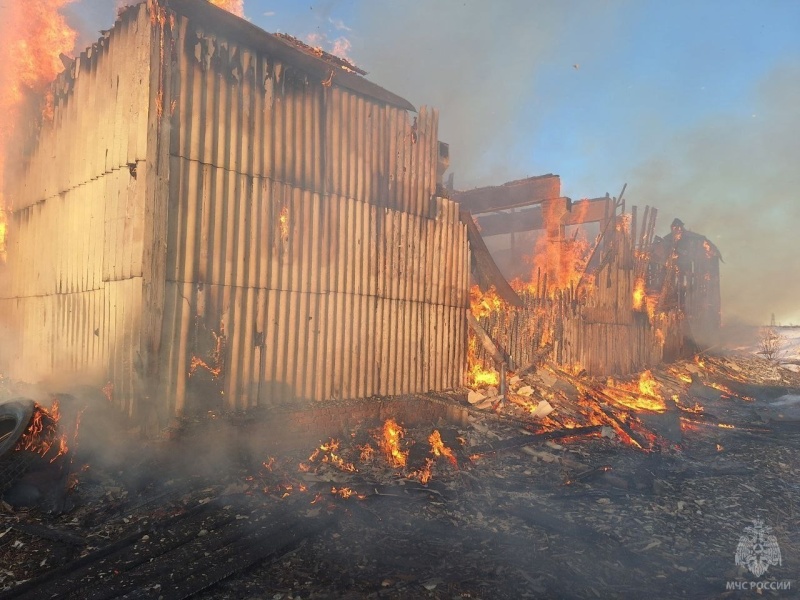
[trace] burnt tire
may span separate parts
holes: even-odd
[[[0,494],[9,487],[26,472],[37,456],[34,452],[13,450],[30,424],[35,406],[33,400],[23,399],[15,399],[0,404]]]

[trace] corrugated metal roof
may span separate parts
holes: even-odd
[[[407,100],[371,82],[363,77],[319,56],[304,52],[291,43],[265,31],[249,22],[211,4],[204,0],[165,0],[165,6],[209,30],[251,47],[256,51],[263,51],[287,63],[291,63],[309,74],[318,76],[323,81],[329,79],[333,72],[332,85],[343,87],[370,98],[383,103],[416,112],[415,107]]]

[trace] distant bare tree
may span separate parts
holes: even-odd
[[[771,327],[764,327],[759,330],[759,349],[758,354],[762,355],[767,359],[771,361],[777,360],[780,354],[784,344],[784,338],[777,332],[775,328]]]

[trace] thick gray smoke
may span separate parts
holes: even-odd
[[[562,174],[563,192],[575,198],[617,193],[626,180],[628,203],[655,205],[661,212],[657,233],[665,234],[673,217],[680,217],[690,229],[709,236],[723,252],[723,317],[765,324],[773,313],[782,324],[800,323],[800,267],[796,267],[794,233],[800,210],[796,197],[800,172],[795,166],[800,128],[800,65],[788,63],[774,70],[753,90],[748,113],[717,112],[689,130],[672,133],[662,112],[679,110],[692,77],[683,71],[692,68],[671,54],[678,40],[656,38],[644,64],[664,74],[625,69],[618,60],[634,61],[637,48],[623,43],[637,33],[631,27],[658,27],[653,19],[670,17],[671,11],[657,12],[648,23],[630,17],[643,6],[626,0],[552,2],[548,0],[370,0],[357,3],[323,0],[277,24],[272,19],[255,21],[269,30],[281,28],[304,39],[328,37],[327,50],[339,36],[351,43],[350,56],[368,72],[371,80],[419,104],[440,108],[440,139],[449,142],[452,168],[457,188],[499,184],[512,179],[551,172]],[[82,40],[93,41],[97,29],[110,26],[116,6],[132,0],[81,0],[73,5]],[[247,16],[284,14],[278,6],[265,0],[247,0],[244,5]],[[548,120],[561,102],[585,116],[572,123],[561,113],[558,129]],[[547,77],[561,68],[575,77]],[[761,45],[754,39],[747,41],[757,53]],[[585,114],[596,115],[589,131]],[[711,53],[700,66],[708,70]],[[701,10],[698,18],[714,18]],[[736,68],[734,61],[719,68]]]
[[[665,98],[657,98],[648,123],[646,107],[632,107],[629,120],[608,122],[600,153],[613,154],[617,149],[635,158],[627,165],[612,157],[592,171],[591,163],[602,157],[582,142],[586,155],[570,157],[571,165],[560,164],[553,156],[520,156],[520,149],[535,145],[523,136],[542,134],[547,105],[584,95],[583,110],[596,111],[598,119],[612,118],[605,104],[631,102],[623,90],[587,89],[574,82],[562,89],[544,89],[541,74],[554,67],[579,68],[595,54],[607,53],[618,39],[632,34],[622,31],[626,2],[576,2],[564,3],[516,0],[493,3],[479,1],[389,2],[378,0],[360,7],[352,38],[354,59],[369,72],[372,80],[414,101],[438,107],[441,111],[440,138],[451,144],[451,161],[458,188],[499,184],[511,179],[550,172],[563,174],[565,192],[576,197],[618,193],[619,185],[628,180],[628,203],[656,205],[662,215],[657,233],[667,234],[669,222],[676,216],[717,243],[725,260],[722,273],[724,318],[765,324],[773,313],[784,324],[800,322],[800,276],[794,232],[800,217],[797,141],[800,137],[800,67],[789,64],[773,71],[753,92],[751,114],[718,113],[683,133],[673,135],[658,116]],[[570,181],[570,169],[582,162],[580,181]],[[561,139],[573,139],[582,133],[565,129]],[[619,171],[608,181],[610,164]]]
[[[800,218],[800,170],[797,165],[800,134],[800,64],[787,64],[770,72],[754,93],[752,114],[719,114],[693,130],[673,137],[655,159],[637,167],[630,187],[640,204],[647,203],[659,207],[665,217],[679,216],[689,229],[705,234],[719,246],[725,261],[722,267],[723,317],[766,324],[772,312],[783,325],[800,323],[800,251],[796,234]],[[661,234],[669,224],[662,219]]]
[[[599,31],[613,36],[612,10],[619,2],[570,2],[568,9],[560,3],[538,0],[511,0],[500,2],[486,2],[482,0],[438,0],[434,2],[402,2],[378,0],[364,3],[353,26],[353,56],[370,74],[370,79],[418,104],[426,104],[440,109],[440,139],[449,143],[457,187],[462,188],[502,183],[510,179],[551,172],[558,167],[549,163],[546,156],[536,157],[537,165],[518,160],[519,130],[535,131],[540,117],[534,105],[558,95],[560,90],[544,90],[537,87],[537,75],[543,65],[558,65],[570,73],[588,45],[597,45],[597,40],[588,36]],[[567,32],[586,32],[586,38],[568,39]]]

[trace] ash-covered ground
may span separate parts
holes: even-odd
[[[537,437],[544,424],[519,402],[477,410],[466,401],[466,390],[435,396],[464,410],[465,421],[388,426],[385,420],[363,423],[344,432],[281,449],[269,446],[268,415],[210,415],[189,419],[158,440],[141,440],[99,395],[61,397],[64,422],[84,411],[73,449],[55,464],[36,464],[24,478],[6,490],[0,514],[0,598],[486,598],[677,598],[796,597],[800,562],[800,522],[795,505],[800,471],[800,376],[753,355],[715,355],[654,370],[652,375],[670,389],[671,414],[640,419],[654,435],[646,451],[607,426],[585,434],[552,438]],[[580,407],[563,381],[559,393],[546,397],[556,419],[561,409]],[[538,393],[539,376],[533,373],[526,383]]]

